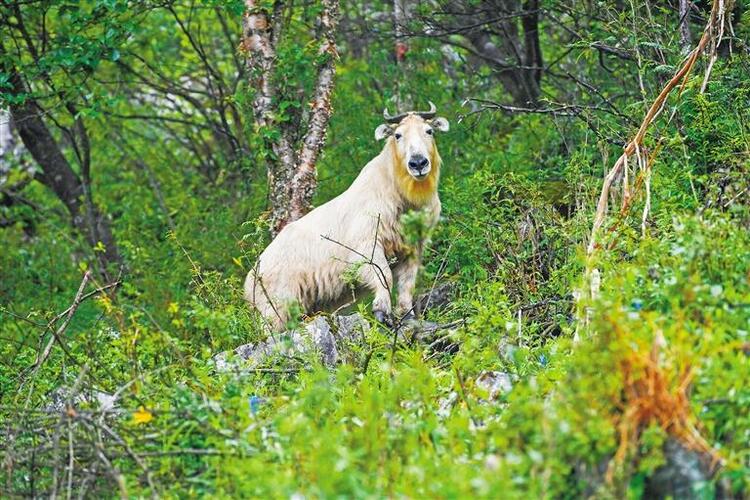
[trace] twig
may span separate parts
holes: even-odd
[[[83,300],[83,291],[91,276],[91,271],[86,271],[72,304],[64,313],[53,319],[49,326],[52,326],[62,315],[66,315],[65,319],[62,324],[57,330],[53,332],[53,336],[49,340],[42,353],[37,356],[31,376],[35,375],[38,370],[48,357],[56,339],[63,346],[61,336],[68,326],[73,316]]]
[[[474,413],[470,402],[467,396],[466,392],[463,378],[458,368],[454,366],[454,370],[456,375],[459,386],[459,392],[461,396],[467,407],[469,414],[471,420],[475,427],[479,425],[478,424],[474,416]]]
[[[100,418],[98,425],[119,444],[124,448],[127,453],[143,471],[152,494],[153,499],[154,498],[158,497],[156,487],[153,481],[151,472],[145,463],[138,454],[137,455],[126,441],[125,441],[115,432],[108,426],[103,423]]]
[[[152,457],[173,456],[188,455],[211,456],[236,456],[239,454],[234,452],[211,449],[204,449],[185,448],[181,449],[160,451],[148,451],[139,453],[141,457]]]
[[[563,297],[554,297],[537,302],[529,304],[524,305],[519,308],[520,311],[525,311],[534,309],[548,305],[553,303],[564,302],[570,302],[572,299],[572,295],[567,295]]]
[[[484,106],[478,111],[473,111],[464,116],[469,116],[478,112],[484,111],[488,109],[495,109],[513,113],[523,113],[546,114],[550,114],[558,116],[577,116],[586,107],[574,104],[563,105],[559,105],[555,107],[541,108],[515,106],[474,98],[470,98],[464,102],[476,102]],[[601,109],[593,106],[589,109]]]
[[[387,289],[390,288],[385,273],[381,267],[371,259],[369,259],[366,255],[351,247],[345,244],[335,240],[330,237],[325,235],[320,235],[323,239],[339,245],[348,250],[365,259],[364,264],[371,265],[378,271],[377,275],[381,285]]]
[[[111,288],[115,287],[121,284],[120,280],[115,281],[115,282],[105,285],[87,293],[82,296],[79,301],[79,304],[91,297]],[[71,310],[75,304],[73,304],[65,310],[56,316],[49,322],[48,327],[57,322],[61,318],[71,312]]]

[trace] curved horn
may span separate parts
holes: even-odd
[[[424,119],[428,119],[433,118],[436,116],[437,107],[430,101],[428,101],[430,105],[430,110],[428,111],[415,112],[415,115],[416,114]]]
[[[388,123],[394,124],[400,123],[400,121],[409,113],[403,113],[391,116],[388,111],[386,107],[383,111],[383,116],[387,124]]]

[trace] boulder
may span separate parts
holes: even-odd
[[[216,369],[222,371],[238,368],[255,368],[274,358],[293,358],[317,351],[323,364],[330,368],[343,361],[342,353],[349,351],[348,344],[358,338],[364,338],[365,333],[370,330],[370,323],[359,314],[355,313],[347,316],[335,316],[328,318],[319,315],[301,328],[272,335],[264,341],[239,346],[232,351],[222,352],[214,357]]]

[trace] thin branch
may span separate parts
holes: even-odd
[[[62,335],[68,326],[73,316],[83,300],[83,292],[87,283],[91,278],[91,271],[86,271],[72,304],[65,312],[57,316],[50,322],[50,326],[54,324],[62,315],[65,315],[65,319],[58,329],[54,331],[52,336],[43,350],[37,357],[32,370],[32,375],[34,375],[48,357],[56,340],[62,345],[64,345],[61,339]]]

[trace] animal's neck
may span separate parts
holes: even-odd
[[[399,155],[395,145],[391,138],[389,145],[390,162],[393,175],[393,180],[398,191],[407,205],[413,208],[420,208],[426,205],[430,202],[437,191],[440,173],[441,159],[435,145],[430,159],[432,168],[426,179],[417,180],[409,174],[407,170],[403,165],[403,160]]]

